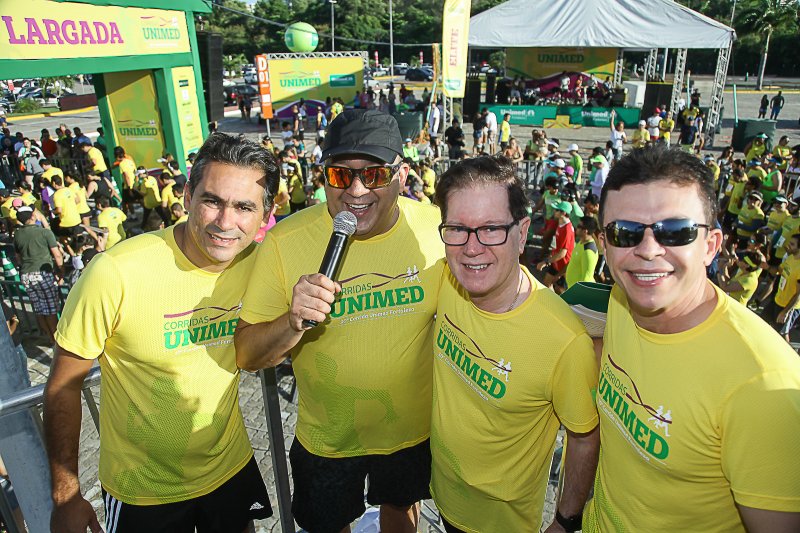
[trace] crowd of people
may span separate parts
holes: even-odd
[[[738,159],[729,147],[717,158],[698,149],[669,148],[673,117],[659,109],[629,144],[623,125],[612,118],[609,142],[584,159],[579,148],[534,129],[524,148],[511,136],[510,119],[484,110],[475,118],[474,150],[468,154],[458,119],[446,129],[442,146],[429,129],[438,116],[431,110],[426,144],[402,137],[395,118],[369,106],[352,109],[333,101],[317,122],[317,146],[307,153],[300,113],[284,125],[283,147],[214,131],[193,159],[188,177],[172,157],[163,157],[164,172],[150,174],[116,146],[112,163],[94,143],[77,141],[77,158],[40,157],[2,198],[7,234],[22,261],[22,282],[56,349],[45,393],[45,433],[53,485],[53,532],[100,531],[95,512],[81,494],[78,467],[81,383],[97,359],[102,369],[100,467],[107,531],[246,531],[273,513],[238,404],[239,370],[255,371],[291,360],[299,394],[299,414],[291,452],[294,519],[310,533],[347,531],[367,503],[380,506],[381,530],[411,532],[419,526],[419,500],[433,497],[448,532],[538,531],[558,428],[564,426],[567,438],[555,518],[546,531],[796,531],[800,525],[800,473],[791,454],[799,429],[800,360],[786,341],[800,312],[800,215],[795,189],[800,173],[800,148],[758,134]],[[596,283],[610,288],[603,335],[593,338],[559,294]],[[316,273],[339,212],[353,214],[355,230],[335,280]],[[527,159],[545,167],[541,190],[532,195],[517,165]],[[51,291],[61,283],[73,283],[62,312]],[[19,141],[31,153],[45,143],[43,139]],[[451,158],[448,170],[437,173],[436,161]],[[79,271],[70,281],[65,264]],[[117,166],[121,188],[109,171]]]

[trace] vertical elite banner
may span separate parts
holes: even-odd
[[[200,117],[199,104],[197,98],[196,82],[193,68],[189,66],[171,68],[180,131],[184,152],[184,160],[190,153],[197,152],[203,143],[203,130]]]
[[[163,156],[164,144],[161,118],[158,110],[155,87],[152,72],[147,70],[103,74],[109,108],[117,143],[124,148],[137,164],[150,168],[161,167],[156,160]]]
[[[446,0],[444,5],[443,20],[443,37],[442,86],[445,96],[453,98],[463,98],[466,82],[468,37],[470,12],[471,4],[470,0]]]
[[[273,118],[273,110],[271,96],[271,91],[268,64],[267,56],[263,54],[255,56],[258,79],[258,84],[261,108],[261,117],[268,119]]]

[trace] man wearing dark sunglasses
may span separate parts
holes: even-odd
[[[584,520],[584,532],[637,531],[659,532],[702,531],[797,532],[800,528],[800,466],[796,454],[800,423],[800,359],[778,334],[756,316],[706,279],[706,269],[720,248],[723,233],[713,227],[717,206],[711,171],[694,155],[660,147],[632,152],[611,170],[601,196],[600,215],[608,265],[617,285],[611,290],[597,392],[602,448],[593,497]]]
[[[419,515],[417,501],[429,497],[430,461],[429,443],[432,377],[431,334],[442,268],[443,246],[437,232],[439,210],[407,198],[397,198],[406,181],[409,168],[402,161],[403,143],[396,120],[381,112],[363,110],[346,110],[329,123],[323,154],[326,202],[293,214],[268,232],[256,259],[256,275],[251,277],[235,339],[239,367],[251,370],[274,366],[291,354],[300,400],[296,437],[290,453],[294,483],[293,514],[300,527],[312,533],[349,531],[349,525],[364,512],[364,483],[369,478],[368,503],[381,506],[381,530],[388,532],[415,532]],[[352,213],[357,221],[355,235],[351,238],[336,281],[316,273],[332,230],[332,218],[343,210]],[[318,326],[310,330],[302,321],[315,320]]]
[[[546,532],[579,531],[582,511],[593,480],[599,444],[593,393],[597,378],[597,367],[591,342],[583,326],[564,301],[536,280],[519,262],[529,227],[525,189],[509,157],[478,157],[458,163],[442,175],[435,196],[442,210],[441,238],[445,245],[447,264],[440,291],[434,335],[434,395],[431,428],[432,473],[430,490],[445,522],[445,531],[512,532],[539,531],[549,469],[560,421],[567,429],[569,442],[565,458],[564,481],[558,500],[556,519]]]

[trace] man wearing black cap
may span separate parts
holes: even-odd
[[[322,155],[327,201],[292,215],[269,232],[258,252],[257,265],[245,295],[235,339],[239,368],[254,370],[274,366],[291,354],[300,398],[296,437],[290,452],[294,482],[293,514],[299,525],[312,533],[345,531],[364,512],[364,479],[369,477],[368,503],[381,506],[381,531],[416,531],[419,513],[416,501],[429,497],[430,461],[429,437],[432,388],[431,328],[437,300],[444,252],[437,229],[440,219],[438,209],[398,196],[406,181],[409,166],[402,163],[403,141],[394,117],[374,111],[348,109],[330,122]],[[336,281],[316,273],[332,230],[332,218],[343,210],[353,214],[358,223],[347,249]],[[310,330],[302,321],[314,320],[320,325]]]

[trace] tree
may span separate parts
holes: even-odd
[[[753,35],[758,36],[762,44],[756,90],[762,90],[765,67],[768,55],[770,40],[774,32],[797,25],[798,19],[797,4],[784,0],[747,0],[742,7],[737,16],[738,26]]]
[[[53,87],[53,93],[59,96],[63,93],[65,88],[72,88],[74,85],[74,81],[72,77],[68,76],[59,76],[55,77],[48,77],[42,78],[42,95],[46,103],[48,101],[47,92],[49,88]]]

